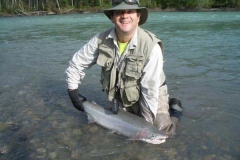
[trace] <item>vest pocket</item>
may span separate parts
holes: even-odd
[[[110,70],[113,64],[113,55],[112,57],[113,53],[112,50],[111,50],[104,46],[99,46],[99,55],[97,60],[97,64],[98,64],[106,69],[106,71]]]
[[[124,94],[125,97],[123,98],[123,102],[126,106],[130,106],[135,103],[139,100],[140,94],[139,87],[136,85],[131,85],[133,86],[128,86],[124,88],[125,92],[125,96]]]
[[[97,65],[98,64],[103,67],[104,67],[106,71],[109,71],[111,69],[113,62],[113,60],[109,58],[102,54],[99,54],[97,61]]]
[[[105,77],[103,73],[101,75],[100,83],[101,81],[103,92],[104,90],[107,94],[108,93],[109,83]]]
[[[133,56],[128,56],[126,62],[126,73],[125,71],[126,76],[132,77],[136,79],[139,79],[141,77],[142,73],[141,74],[143,67],[143,63],[144,57],[140,56],[139,57]]]

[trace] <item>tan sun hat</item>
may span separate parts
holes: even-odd
[[[104,13],[111,21],[112,11],[117,10],[129,10],[134,9],[139,10],[141,14],[140,18],[139,25],[141,25],[145,23],[148,17],[148,11],[146,7],[140,7],[140,3],[139,0],[120,0],[121,3],[115,4],[116,1],[120,1],[118,0],[112,0],[112,8],[104,10]]]

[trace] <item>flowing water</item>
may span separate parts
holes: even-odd
[[[111,22],[101,13],[28,17],[0,17],[0,128],[0,159],[6,160],[29,159],[87,159],[110,160],[131,159],[146,160],[150,159],[205,160],[211,160],[240,159],[240,97],[240,12],[176,12],[172,13],[158,12],[151,12],[147,23],[141,27],[153,32],[164,42],[165,56],[164,68],[167,79],[170,97],[176,97],[181,99],[184,107],[183,115],[178,125],[176,135],[168,139],[164,144],[154,145],[136,141],[129,141],[124,137],[95,124],[88,124],[86,114],[78,111],[73,107],[67,94],[67,87],[64,72],[73,54],[89,39],[97,33],[113,26]],[[105,94],[101,91],[100,80],[100,67],[96,65],[86,72],[86,77],[79,88],[81,93],[90,101],[94,101],[101,105],[105,106],[109,103]]]

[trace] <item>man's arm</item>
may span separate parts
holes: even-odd
[[[74,107],[80,111],[84,111],[83,102],[84,101],[86,101],[86,98],[78,93],[78,84],[80,84],[85,75],[84,70],[84,69],[89,68],[94,64],[96,63],[96,60],[98,56],[98,34],[95,36],[89,41],[76,53],[74,55],[72,59],[69,63],[69,67],[66,69],[65,73],[67,77],[66,80],[68,84],[68,93]]]
[[[159,45],[157,44],[156,44],[153,49],[151,53],[148,61],[145,66],[143,70],[143,75],[140,83],[141,85],[141,93],[139,102],[141,113],[142,116],[149,122],[153,124],[154,120],[156,116],[158,104],[159,87],[161,86],[161,78],[164,77],[163,68],[163,60],[162,51]]]
[[[98,55],[98,49],[97,51],[98,45],[98,35],[100,34],[97,34],[82,47],[79,51],[74,54],[72,58],[69,62],[69,66],[66,70],[65,72],[66,76],[66,80],[68,84],[68,89],[73,90],[78,88],[78,84],[80,84],[85,75],[84,70],[84,69],[89,68],[96,63],[96,62]]]

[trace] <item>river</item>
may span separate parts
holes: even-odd
[[[177,128],[176,135],[168,139],[164,144],[154,145],[136,141],[130,141],[125,137],[112,132],[96,124],[88,124],[86,114],[78,111],[73,107],[68,96],[64,72],[68,66],[68,62],[76,51],[90,38],[99,32],[113,26],[111,22],[101,13],[24,17],[0,17],[0,132],[0,159],[13,160],[54,159],[118,160],[123,159],[146,160],[170,159],[183,160],[211,160],[240,159],[240,97],[240,12],[151,12],[147,22],[142,27],[155,33],[164,42],[164,57],[165,61],[164,66],[170,97],[176,97],[182,100],[184,111]],[[78,90],[90,101],[94,101],[103,106],[108,105],[107,96],[101,91],[100,78],[100,67],[96,65],[86,72],[86,77]]]

